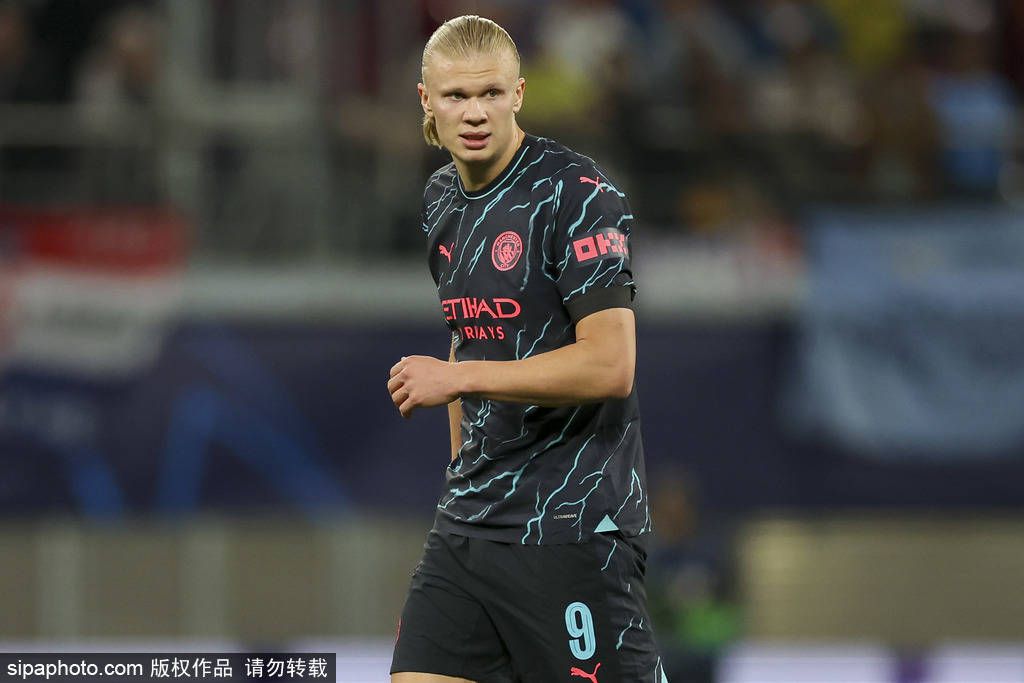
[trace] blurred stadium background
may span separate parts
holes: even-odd
[[[597,158],[628,192],[640,220],[633,250],[640,285],[638,378],[657,531],[649,562],[651,604],[671,680],[701,683],[1023,683],[1024,669],[1024,2],[1017,0],[172,0],[0,0],[0,650],[275,648],[338,651],[340,681],[384,681],[396,619],[440,489],[447,448],[444,410],[397,418],[384,387],[388,369],[402,353],[446,354],[448,340],[423,257],[417,216],[424,179],[445,158],[422,144],[415,87],[422,43],[441,20],[470,11],[506,25],[521,47],[528,86],[522,125]]]

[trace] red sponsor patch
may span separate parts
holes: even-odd
[[[495,239],[492,248],[492,262],[495,268],[500,271],[507,271],[513,268],[518,262],[523,250],[521,237],[515,232],[510,230],[502,233]]]
[[[576,239],[572,242],[573,250],[577,263],[581,264],[596,259],[628,256],[627,236],[619,230],[612,228],[608,228],[597,231],[597,233]]]

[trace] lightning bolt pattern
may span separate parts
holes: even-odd
[[[459,361],[489,360],[522,361],[575,342],[575,326],[568,309],[574,302],[634,283],[628,251],[621,248],[586,263],[576,262],[573,241],[616,228],[628,239],[634,219],[625,197],[593,161],[548,139],[528,136],[508,167],[480,191],[466,192],[452,163],[436,171],[426,185],[421,219],[430,267]],[[541,406],[505,402],[469,395],[462,397],[461,441],[455,458],[446,469],[446,486],[437,507],[436,526],[457,533],[522,544],[573,543],[585,541],[607,515],[628,536],[650,530],[637,396],[574,406]],[[498,253],[498,236],[508,232],[518,235],[519,241],[505,239]],[[613,546],[604,566],[612,562]]]

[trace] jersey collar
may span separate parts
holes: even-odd
[[[464,187],[458,172],[456,172],[456,177],[459,190],[464,197],[471,200],[486,197],[502,186],[515,171],[532,145],[537,142],[537,138],[528,134],[524,134],[523,140],[514,157],[500,174],[489,183],[482,188],[476,191],[467,191]]]

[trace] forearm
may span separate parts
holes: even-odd
[[[526,359],[511,361],[470,361],[454,363],[452,354],[448,362],[429,356],[405,356],[391,368],[388,389],[393,402],[404,417],[409,417],[417,408],[448,405],[452,451],[457,454],[458,434],[455,421],[461,422],[461,411],[452,406],[463,396],[472,396],[501,401],[526,403],[550,407],[580,404],[627,397],[632,391],[636,351],[635,340],[635,320],[631,310],[619,307],[593,313],[576,322],[576,342]]]
[[[461,398],[457,398],[448,404],[448,411],[450,432],[451,452],[451,460],[455,460],[461,447],[461,425],[462,413]],[[453,343],[450,354],[449,363],[454,365],[455,361],[455,348]]]
[[[448,410],[450,431],[451,453],[451,459],[455,461],[461,447],[461,420],[462,414],[461,399],[458,399],[448,404]]]
[[[573,344],[525,359],[512,361],[470,361],[458,363],[454,368],[459,394],[463,396],[478,396],[494,400],[534,404],[547,407],[572,405],[628,396],[632,389],[633,357],[621,358],[592,341],[580,340]]]

